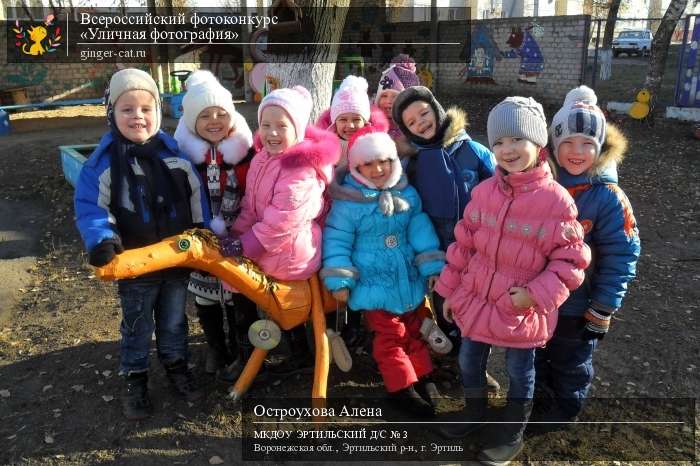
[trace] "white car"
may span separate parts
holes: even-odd
[[[612,50],[615,57],[622,53],[626,53],[630,57],[633,53],[639,55],[647,55],[650,53],[653,36],[650,30],[624,30],[612,41]]]

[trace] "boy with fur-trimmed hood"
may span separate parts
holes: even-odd
[[[421,86],[413,86],[402,91],[393,102],[393,118],[403,133],[418,150],[408,163],[407,173],[410,183],[417,189],[423,204],[423,208],[430,218],[440,240],[440,249],[445,250],[455,240],[454,229],[471,197],[471,190],[482,181],[492,176],[495,170],[495,159],[490,150],[470,138],[465,129],[468,123],[466,113],[455,106],[445,111],[428,88]],[[460,345],[459,331],[454,325],[445,321],[440,312],[436,312],[440,326],[450,337],[456,350]],[[435,305],[438,310],[442,308],[442,299],[435,294]],[[495,386],[496,382],[491,380],[489,384]]]
[[[549,131],[555,160],[559,168],[558,181],[570,192],[577,206],[579,222],[583,225],[585,234],[584,241],[591,247],[593,260],[586,272],[586,278],[582,286],[575,290],[559,310],[559,320],[553,337],[544,348],[538,349],[536,355],[536,396],[554,397],[554,403],[540,399],[536,411],[544,420],[559,421],[574,421],[582,408],[593,378],[592,356],[597,345],[608,332],[612,314],[620,308],[629,282],[634,278],[640,250],[640,243],[636,221],[629,201],[618,185],[617,166],[622,160],[627,149],[627,140],[617,128],[607,123],[601,110],[596,106],[597,98],[593,90],[584,85],[568,92],[563,106],[554,117]]]

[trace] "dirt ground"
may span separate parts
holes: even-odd
[[[207,378],[201,368],[205,345],[197,323],[190,323],[192,361],[195,373],[207,384],[207,398],[195,407],[179,400],[170,393],[162,370],[153,357],[150,386],[156,414],[145,422],[131,423],[122,418],[119,401],[121,381],[117,374],[120,311],[114,284],[97,281],[89,265],[73,221],[72,189],[62,176],[57,145],[95,143],[105,129],[102,107],[83,107],[12,115],[13,134],[0,139],[0,187],[0,270],[3,282],[0,307],[0,464],[217,464],[216,455],[227,464],[240,464],[241,408],[226,397],[226,387]],[[667,399],[688,398],[696,400],[700,392],[698,327],[700,302],[700,232],[697,208],[700,203],[700,142],[690,139],[690,125],[659,120],[654,127],[624,120],[621,124],[631,143],[630,154],[620,170],[621,184],[633,204],[643,243],[637,278],[631,285],[628,297],[596,355],[596,373],[592,396],[619,400],[653,398]],[[607,464],[628,464],[614,455],[646,439],[609,435],[603,443],[596,436],[529,437],[522,464],[533,464],[543,457],[535,453],[556,444],[557,454],[548,459],[591,461],[586,453],[600,447]],[[345,374],[331,368],[328,393],[380,398],[384,390],[367,353],[357,357],[353,371]],[[271,378],[253,387],[251,395],[271,393],[285,397],[307,397],[311,390],[311,376],[299,374],[283,380]],[[460,406],[460,389],[455,360],[442,360],[438,374],[439,388],[450,397],[440,408],[442,414]],[[493,101],[471,98],[461,102],[471,115],[473,134],[483,141],[487,110]],[[495,351],[489,369],[506,388],[502,351]],[[672,436],[662,435],[657,451],[679,451]],[[661,453],[648,457],[664,463],[675,458]],[[438,438],[429,431],[426,438]]]

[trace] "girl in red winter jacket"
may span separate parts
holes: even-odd
[[[557,309],[582,282],[590,259],[590,251],[583,241],[583,229],[577,221],[577,211],[573,199],[553,178],[546,160],[547,124],[541,105],[531,98],[509,97],[493,108],[488,117],[488,138],[498,165],[495,175],[474,188],[471,199],[455,229],[456,241],[448,247],[446,266],[435,289],[445,298],[443,310],[446,320],[456,321],[462,336],[459,358],[466,401],[466,424],[450,424],[441,429],[443,435],[454,438],[466,435],[482,420],[487,402],[485,372],[491,344],[506,348],[506,365],[509,377],[508,401],[503,413],[505,423],[497,427],[479,458],[486,464],[506,464],[518,455],[523,447],[522,435],[531,411],[535,379],[534,361],[536,348],[542,346],[552,337],[557,321]]]

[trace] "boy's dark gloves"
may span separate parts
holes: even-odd
[[[219,250],[222,256],[227,257],[241,257],[243,254],[243,249],[242,244],[238,236],[229,236],[219,240]]]
[[[610,312],[602,311],[590,308],[584,313],[585,325],[582,336],[583,340],[603,339],[609,329],[612,314]]]
[[[119,237],[107,239],[102,241],[89,252],[89,264],[96,267],[101,267],[111,262],[115,255],[123,252],[124,250],[123,246]]]

